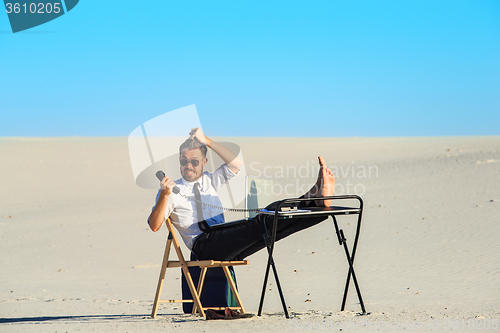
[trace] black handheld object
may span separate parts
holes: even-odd
[[[162,172],[161,170],[156,173],[156,177],[158,178],[160,182],[164,179],[165,175],[163,171]],[[176,185],[172,190],[173,193],[177,194],[181,191],[180,190]]]

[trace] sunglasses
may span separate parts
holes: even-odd
[[[190,162],[193,167],[197,167],[199,165],[200,161],[195,159],[190,160],[186,159],[180,159],[180,165],[182,166],[186,166]]]

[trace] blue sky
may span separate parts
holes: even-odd
[[[355,1],[247,1],[243,0],[219,1],[102,1],[82,0],[72,11],[53,21],[26,31],[12,34],[6,12],[0,14],[0,136],[127,136],[135,127],[156,116],[187,105],[196,104],[201,122],[208,136],[306,136],[310,137],[500,135],[500,1],[423,1]]]

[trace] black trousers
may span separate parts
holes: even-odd
[[[215,229],[208,233],[204,233],[198,236],[194,243],[192,251],[199,260],[242,260],[252,254],[266,247],[264,236],[267,230],[270,236],[272,231],[274,219],[274,215],[258,214],[257,216],[245,222]],[[296,232],[303,230],[319,223],[329,218],[326,216],[321,217],[294,218],[286,219],[278,219],[276,241],[278,241]]]

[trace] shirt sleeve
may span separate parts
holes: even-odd
[[[230,168],[224,163],[217,169],[212,173],[208,175],[211,181],[212,185],[215,189],[216,191],[229,180],[236,176],[236,174],[232,172]]]

